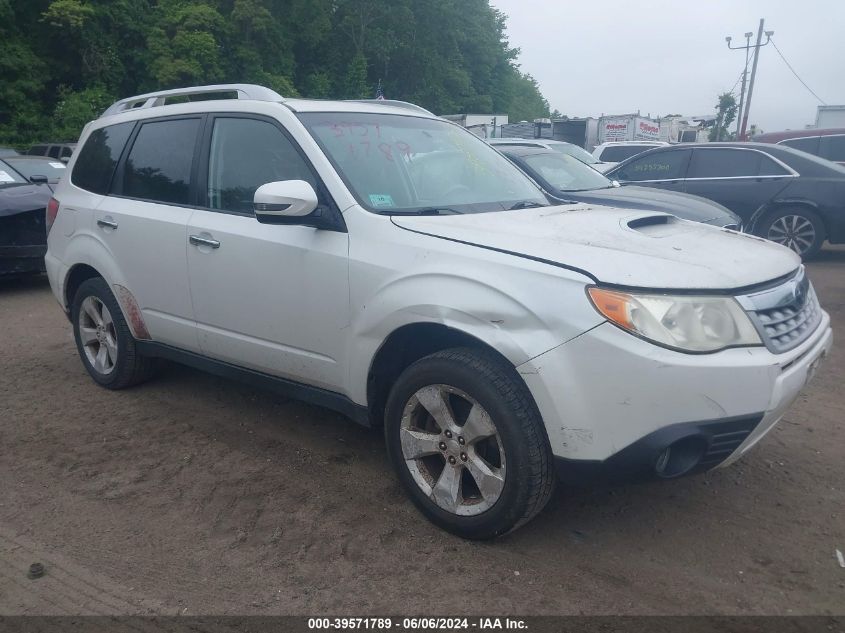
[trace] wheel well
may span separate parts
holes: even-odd
[[[68,274],[65,284],[65,303],[68,309],[69,309],[78,288],[84,281],[91,278],[102,277],[98,271],[89,265],[83,264],[78,264],[73,267]]]
[[[475,337],[441,324],[429,323],[418,323],[404,326],[391,333],[377,352],[372,362],[368,376],[367,391],[367,399],[371,425],[382,427],[385,407],[391,386],[402,371],[419,359],[442,350],[457,347],[466,347],[490,350],[506,362],[510,363],[501,353]]]
[[[753,231],[758,235],[764,222],[773,215],[781,211],[796,207],[810,212],[818,218],[824,230],[824,237],[826,238],[829,231],[824,217],[819,213],[817,208],[812,204],[799,200],[794,201],[788,201],[780,202],[764,210],[753,222]]]

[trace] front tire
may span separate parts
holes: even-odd
[[[109,389],[121,389],[145,381],[151,377],[155,368],[154,359],[143,357],[137,351],[135,343],[118,303],[106,282],[101,278],[92,278],[84,281],[78,288],[71,306],[71,313],[74,335],[79,355],[88,373],[98,384]]]
[[[759,234],[767,239],[788,247],[805,260],[812,258],[821,248],[825,240],[825,227],[818,215],[811,210],[798,207],[779,209],[765,218],[761,225]]]
[[[401,483],[415,504],[427,518],[443,529],[466,538],[485,539],[502,535],[524,524],[540,512],[550,498],[555,482],[551,451],[540,415],[526,387],[512,366],[491,352],[466,348],[456,348],[435,353],[414,363],[403,372],[392,387],[386,406],[385,429],[388,452]]]

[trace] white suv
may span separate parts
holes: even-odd
[[[390,458],[412,501],[435,523],[464,537],[487,538],[512,530],[538,513],[549,498],[557,474],[583,481],[593,475],[674,477],[733,462],[780,420],[832,343],[829,317],[821,308],[796,254],[774,243],[662,214],[576,204],[549,206],[542,193],[502,155],[465,130],[407,103],[287,100],[264,87],[230,85],[161,92],[120,101],[85,128],[69,168],[48,208],[49,246],[46,262],[53,293],[69,316],[82,362],[97,384],[116,390],[149,378],[161,357],[272,388],[340,411],[364,425],[383,426]],[[238,96],[166,105],[168,98],[225,92]]]

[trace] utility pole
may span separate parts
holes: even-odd
[[[760,48],[768,44],[775,31],[765,31],[767,38],[765,43],[761,43],[763,33],[764,19],[761,19],[759,25],[756,44],[752,46],[749,42],[754,32],[748,32],[744,34],[746,38],[746,46],[731,47],[731,36],[726,37],[726,41],[730,50],[745,50],[746,54],[745,64],[742,76],[742,86],[740,100],[738,110],[736,140],[742,140],[745,136],[749,113],[754,81],[756,74],[759,52]],[[754,50],[754,57],[750,82],[748,88],[747,101],[745,97],[748,70],[749,52],[753,48]]]

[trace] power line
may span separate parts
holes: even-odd
[[[773,40],[771,40],[774,47],[778,54],[793,74],[806,89],[823,105],[827,105],[825,101],[820,98],[801,78],[786,59]]]

